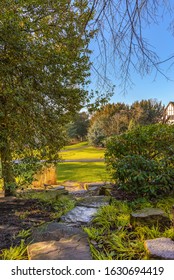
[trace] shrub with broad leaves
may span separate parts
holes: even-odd
[[[160,194],[170,193],[174,188],[174,125],[155,124],[154,125],[144,126],[139,126],[119,136],[110,138],[107,143],[107,148],[105,156],[107,167],[113,179],[121,189],[125,190],[130,193],[134,193],[138,196],[156,196]]]

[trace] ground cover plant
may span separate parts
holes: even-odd
[[[85,227],[84,231],[88,234],[91,252],[94,259],[99,260],[145,260],[150,258],[147,251],[145,249],[144,244],[145,240],[150,239],[162,237],[166,237],[170,238],[174,241],[174,227],[167,228],[162,231],[157,227],[140,226],[133,229],[130,223],[130,212],[143,208],[151,206],[152,207],[159,207],[165,210],[169,215],[172,220],[171,209],[174,202],[174,198],[169,197],[154,201],[150,201],[145,199],[138,199],[132,202],[124,201],[119,201],[113,198],[111,205],[100,208],[93,221],[90,227]]]

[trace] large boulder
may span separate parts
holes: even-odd
[[[158,238],[150,240],[146,240],[145,243],[145,247],[148,252],[150,257],[156,259],[173,260],[174,260],[174,240],[173,242],[170,238],[166,238],[162,237],[163,238]]]
[[[162,230],[171,226],[171,221],[167,215],[163,210],[156,208],[145,208],[143,209],[142,209],[133,213],[131,213],[130,218],[130,223],[133,227],[140,226],[149,226],[147,227],[157,226]]]

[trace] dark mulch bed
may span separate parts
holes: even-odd
[[[22,230],[26,230],[34,226],[37,226],[42,223],[50,221],[51,217],[50,218],[51,212],[51,207],[40,204],[38,200],[32,199],[18,199],[14,197],[5,198],[1,197],[0,200],[0,254],[3,248],[8,248],[11,246],[15,246],[20,244],[21,238],[16,238],[17,234]]]

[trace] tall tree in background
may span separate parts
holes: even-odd
[[[123,103],[118,103],[114,104],[108,104],[102,107],[92,115],[90,122],[90,127],[88,133],[88,138],[90,143],[96,146],[104,145],[103,144],[103,140],[110,136],[117,135],[127,130],[129,123],[130,117],[129,106]]]
[[[88,93],[81,88],[86,84],[90,66],[88,45],[92,34],[85,30],[86,22],[90,20],[92,16],[87,5],[87,1],[47,1],[43,0],[23,1],[5,1],[0,2],[1,15],[0,18],[0,155],[2,166],[2,174],[4,181],[5,196],[12,194],[14,182],[14,176],[12,166],[12,158],[14,154],[24,156],[25,153],[31,152],[35,149],[40,149],[40,158],[51,159],[56,158],[58,150],[64,145],[64,140],[63,127],[69,117],[79,111],[85,101]]]
[[[67,129],[67,133],[69,138],[72,139],[77,139],[79,141],[84,141],[86,138],[88,130],[89,124],[89,117],[87,113],[85,112],[81,112],[77,114],[76,114],[72,121],[68,124]]]
[[[158,100],[148,99],[150,100],[143,100],[134,102],[131,106],[122,103],[108,104],[102,107],[92,115],[90,122],[90,127],[88,133],[88,138],[91,144],[96,145],[101,145],[104,139],[111,136],[118,135],[124,132],[133,128],[138,125],[146,125],[158,123],[162,122],[162,119],[164,111],[164,107],[161,102],[156,101]]]

